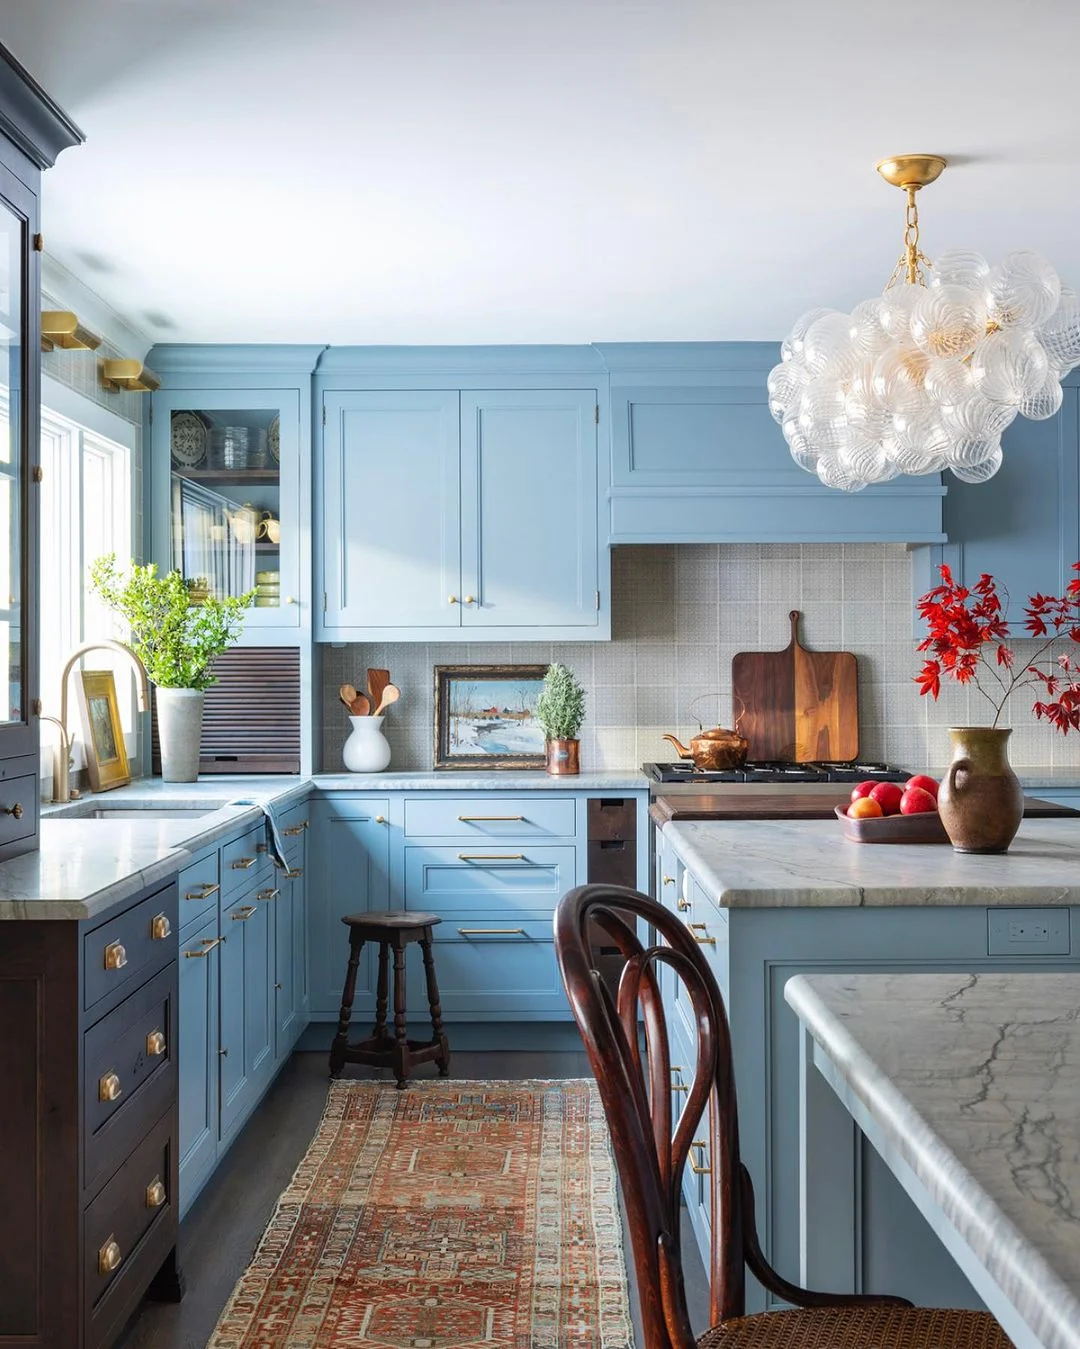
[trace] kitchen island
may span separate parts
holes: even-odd
[[[800,1280],[799,1219],[799,1024],[784,998],[784,985],[794,975],[828,973],[1080,972],[1080,819],[1026,819],[1008,853],[995,856],[962,855],[945,845],[864,845],[845,840],[840,821],[671,822],[658,832],[655,895],[692,926],[724,994],[731,1024],[744,1159],[756,1183],[759,1227],[767,1255],[785,1277]],[[856,1187],[859,1222],[839,1240],[830,1270],[835,1289],[897,1292],[925,1305],[981,1306],[980,1301],[898,1184],[850,1123],[830,1140],[831,1173],[836,1183]],[[694,1059],[694,1023],[677,990],[669,989],[669,1015],[680,1064]],[[699,1245],[709,1242],[708,1178],[689,1174],[684,1192]],[[748,1287],[748,1305],[758,1311],[778,1305],[755,1285]]]

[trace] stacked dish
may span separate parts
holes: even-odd
[[[278,607],[280,603],[280,572],[276,570],[264,570],[255,573],[255,589],[256,593],[255,602],[255,607]]]

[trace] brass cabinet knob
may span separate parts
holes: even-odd
[[[385,823],[385,817],[380,814],[378,814],[374,817],[375,823],[380,824]]]
[[[675,883],[674,877],[666,875],[663,875],[662,880],[663,885],[667,886]]]
[[[111,1235],[98,1251],[98,1269],[100,1274],[105,1275],[112,1273],[118,1268],[122,1261],[122,1256],[119,1244]]]
[[[106,1102],[113,1102],[122,1095],[122,1088],[120,1078],[114,1070],[99,1078],[99,1101]]]
[[[452,605],[458,603],[458,597],[454,595],[450,595],[448,598],[448,603]]]
[[[165,1052],[166,1044],[165,1034],[159,1030],[154,1030],[147,1035],[146,1040],[146,1050],[148,1055],[153,1056],[157,1056],[161,1055]]]
[[[169,937],[172,932],[171,925],[167,916],[163,913],[157,915],[152,919],[151,928],[151,935],[153,940],[163,940]]]
[[[283,984],[279,982],[274,984],[274,989],[277,991],[281,991],[283,988]]]
[[[227,1057],[229,1052],[227,1047],[219,1048],[219,1056],[223,1057]]]
[[[17,803],[13,806],[3,808],[3,814],[13,816],[17,821],[23,817],[24,811],[21,803]]]
[[[466,595],[464,600],[465,604],[470,605],[475,603],[475,597],[471,595]]]
[[[153,1181],[147,1186],[145,1194],[145,1204],[148,1209],[155,1209],[160,1207],[164,1204],[167,1197],[165,1186],[159,1177],[155,1177]]]
[[[296,605],[297,601],[295,597],[291,596],[286,596],[285,601],[286,605]]]
[[[121,942],[109,942],[104,951],[104,967],[108,970],[117,970],[123,968],[127,963],[126,949]]]
[[[678,911],[683,912],[690,910],[691,904],[684,899],[678,898],[676,901],[676,907]]]

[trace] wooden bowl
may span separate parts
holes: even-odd
[[[912,844],[946,844],[950,842],[938,812],[926,812],[910,815],[895,815],[878,817],[854,818],[847,816],[844,807],[835,806],[835,814],[844,827],[844,837],[859,843]]]

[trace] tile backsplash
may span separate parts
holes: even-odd
[[[560,659],[574,670],[588,692],[581,750],[583,771],[637,768],[642,762],[672,759],[675,751],[660,737],[670,731],[685,741],[699,726],[732,725],[731,661],[739,650],[782,650],[790,639],[789,610],[802,610],[801,640],[812,649],[853,651],[859,663],[860,755],[912,768],[939,770],[949,760],[948,726],[986,723],[988,704],[979,693],[949,684],[937,702],[920,696],[913,677],[920,664],[913,637],[911,556],[903,544],[622,545],[612,552],[612,641],[587,643],[374,643],[324,649],[322,771],[339,771],[348,724],[336,693],[341,682],[363,683],[368,666],[388,668],[402,695],[383,723],[393,751],[392,767],[402,771],[431,769],[433,757],[433,666],[450,664],[543,663]],[[1015,767],[1080,766],[1080,737],[1065,738],[1030,713],[1033,695],[1024,689],[1012,698],[1010,759]],[[1013,643],[1019,659],[1036,645],[1026,640]]]

